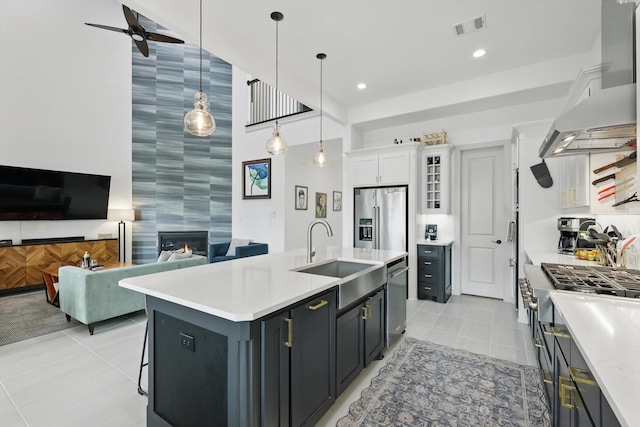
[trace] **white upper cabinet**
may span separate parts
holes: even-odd
[[[416,149],[414,144],[399,144],[386,147],[356,150],[346,153],[349,158],[350,174],[350,182],[352,187],[409,184],[411,177],[411,151]]]
[[[421,166],[422,172],[421,184],[422,210],[424,214],[449,214],[450,210],[450,190],[451,186],[450,179],[450,153],[453,146],[447,145],[425,147],[422,154]]]
[[[563,209],[569,209],[589,206],[590,202],[590,186],[589,179],[590,175],[589,170],[590,163],[588,154],[582,154],[563,157],[560,159],[562,167],[559,181],[560,191],[560,207]]]

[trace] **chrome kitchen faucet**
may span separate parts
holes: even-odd
[[[316,219],[309,224],[307,235],[307,262],[311,263],[315,254],[315,250],[313,249],[312,240],[312,231],[313,227],[317,224],[323,224],[327,230],[327,234],[329,237],[333,236],[333,232],[331,227],[329,223],[325,220],[320,219]]]

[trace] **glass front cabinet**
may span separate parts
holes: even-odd
[[[449,195],[450,191],[450,154],[453,147],[449,145],[439,145],[437,146],[426,146],[422,154],[422,207],[423,213],[438,214],[448,214],[450,211]]]

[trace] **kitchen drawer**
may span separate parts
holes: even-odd
[[[443,273],[441,270],[433,271],[434,270],[419,269],[417,279],[421,282],[426,282],[435,283],[433,282],[441,283],[443,279]]]
[[[440,291],[436,285],[430,284],[422,282],[418,284],[418,295],[419,299],[429,299],[437,301],[438,295]]]
[[[444,265],[443,267],[441,263],[435,263],[429,266],[424,266],[426,265],[418,263],[418,267],[419,277],[424,277],[424,275],[442,275],[444,271]]]
[[[442,258],[444,254],[444,246],[424,245],[418,245],[417,255],[418,257],[434,259]]]

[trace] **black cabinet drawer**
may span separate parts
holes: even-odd
[[[444,275],[441,270],[434,270],[418,269],[418,282],[441,282]]]
[[[417,255],[418,257],[429,258],[434,259],[441,258],[444,253],[444,246],[424,245],[418,245]]]

